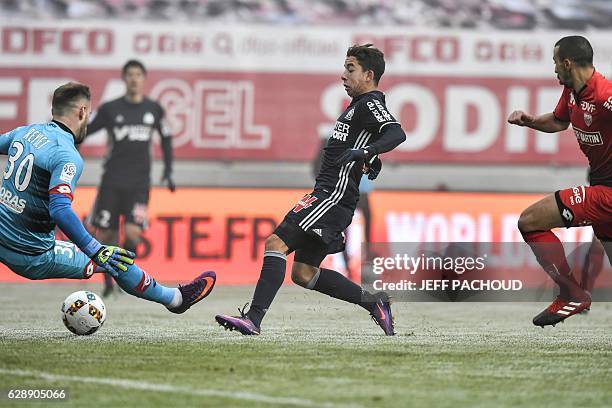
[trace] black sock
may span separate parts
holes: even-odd
[[[124,241],[123,248],[136,254],[136,249],[138,244],[139,243],[134,241],[127,239]],[[154,279],[153,281],[153,285],[157,284],[156,283]]]
[[[329,269],[321,268],[318,274],[307,287],[335,298],[359,305],[370,312],[376,300],[375,296],[364,290],[358,285],[339,273]]]
[[[257,283],[250,309],[247,314],[254,324],[259,327],[264,316],[271,304],[275,296],[282,284],[285,276],[286,266],[286,255],[280,252],[266,251],[264,254],[264,258],[261,273]]]
[[[114,285],[114,281],[111,274],[109,273],[104,273],[104,284],[105,288],[108,288],[112,289]]]
[[[124,243],[123,248],[129,251],[136,253],[137,244],[138,244],[137,242],[130,240],[126,239]]]

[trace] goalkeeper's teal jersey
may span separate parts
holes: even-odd
[[[75,146],[73,135],[67,127],[56,121],[20,127],[0,136],[0,153],[8,156],[0,190],[0,251],[7,249],[26,255],[38,255],[53,248],[55,239],[54,231],[55,225],[49,214],[49,194],[63,194],[72,199],[76,183],[82,172],[83,161]]]

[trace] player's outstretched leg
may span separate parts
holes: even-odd
[[[137,297],[163,304],[171,312],[179,314],[185,312],[193,305],[208,296],[214,287],[216,280],[216,274],[211,271],[204,272],[188,284],[174,288],[169,288],[160,284],[146,272],[135,264],[129,266],[127,271],[119,273],[115,278],[116,281],[121,288],[128,293]]]
[[[37,280],[61,278],[68,279],[88,279],[95,273],[104,273],[104,269],[94,264],[86,255],[70,242],[56,241],[54,249],[35,257],[9,253],[3,255],[3,262],[16,273],[29,279]],[[182,313],[211,293],[216,281],[216,274],[211,271],[203,273],[188,284],[173,289],[160,284],[148,274],[135,264],[129,266],[127,271],[119,273],[115,278],[119,286],[128,293],[137,297],[162,304],[174,313]]]
[[[372,294],[364,290],[358,285],[343,275],[335,271],[329,269],[321,268],[312,275],[306,272],[314,267],[296,262],[292,272],[292,278],[294,282],[308,289],[311,289],[335,298],[358,305],[369,311],[375,323],[380,326],[387,336],[391,336],[395,334],[394,329],[394,323],[389,296],[384,292],[380,292]]]

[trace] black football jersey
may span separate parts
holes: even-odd
[[[350,104],[337,120],[331,135],[324,150],[321,168],[316,179],[315,190],[322,190],[331,194],[329,205],[342,205],[354,209],[359,198],[359,185],[362,175],[363,162],[352,162],[343,166],[335,165],[336,160],[345,150],[355,148],[362,148],[378,140],[384,127],[391,124],[400,124],[389,112],[385,105],[385,97],[383,93],[376,90],[358,96],[352,99]]]
[[[150,185],[150,176],[152,149],[151,141],[155,130],[163,137],[171,137],[169,130],[164,121],[164,110],[158,103],[146,97],[139,103],[131,103],[124,96],[112,101],[102,104],[94,115],[88,126],[88,133],[93,133],[103,128],[108,132],[108,150],[105,158],[104,167],[103,181],[112,184],[119,184],[126,187],[146,186]]]

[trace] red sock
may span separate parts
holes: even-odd
[[[572,275],[567,261],[562,243],[553,232],[549,231],[539,231],[522,233],[524,240],[529,244],[539,263],[549,275],[560,287],[560,295],[564,300],[581,298],[584,293]]]
[[[592,293],[596,280],[603,268],[604,254],[604,249],[599,243],[592,243],[586,257],[583,268],[580,286],[589,293]]]

